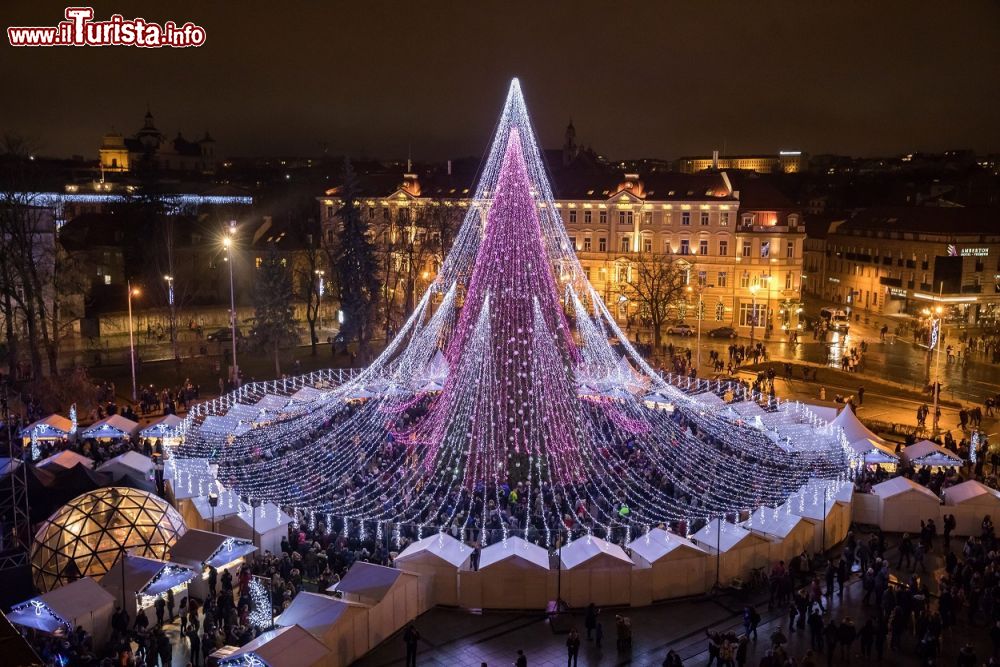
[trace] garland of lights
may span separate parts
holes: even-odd
[[[257,577],[252,577],[249,585],[250,595],[253,604],[249,616],[249,620],[252,626],[260,630],[270,627],[272,623],[272,601],[268,590]]]
[[[514,80],[478,184],[453,247],[434,282],[383,354],[361,373],[307,401],[290,401],[283,410],[265,414],[247,406],[279,391],[277,383],[250,384],[212,405],[225,412],[194,411],[184,423],[185,442],[169,449],[173,457],[203,459],[218,464],[218,479],[193,469],[174,469],[177,485],[212,482],[237,491],[240,499],[273,502],[313,529],[322,521],[326,531],[394,541],[445,530],[489,544],[515,534],[552,546],[558,533],[569,539],[592,534],[628,539],[661,524],[688,532],[713,520],[754,522],[754,510],[798,501],[804,507],[806,490],[829,497],[860,464],[840,430],[829,427],[801,404],[777,401],[736,383],[661,376],[638,354],[584,274],[560,220],[519,86]],[[207,418],[228,420],[228,434],[201,428]],[[646,403],[647,393],[672,407],[662,411]],[[781,425],[795,425],[794,435],[782,436]],[[613,349],[610,339],[618,339],[624,354]],[[777,443],[795,438],[786,452]]]

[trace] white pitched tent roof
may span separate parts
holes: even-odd
[[[50,633],[58,629],[60,623],[46,614],[37,614],[32,603],[36,601],[42,603],[58,616],[66,625],[72,625],[72,620],[84,616],[105,606],[110,607],[116,599],[91,577],[83,577],[23,603],[14,606],[7,616],[10,621],[21,626],[31,627]]]
[[[678,535],[672,534],[660,528],[654,528],[628,545],[630,550],[652,564],[679,549],[688,550],[702,554],[707,553],[692,541]]]
[[[779,540],[786,538],[803,521],[802,517],[792,512],[790,503],[786,503],[776,508],[762,507],[752,513],[749,520],[740,524],[755,533]]]
[[[82,438],[105,437],[113,437],[116,435],[120,437],[135,435],[138,431],[138,423],[122,416],[117,414],[106,417],[83,430],[80,434]]]
[[[315,400],[324,396],[325,392],[310,386],[304,386],[291,395],[291,400],[299,402],[309,402]]]
[[[356,561],[341,580],[327,589],[328,592],[338,591],[344,593],[355,595],[364,600],[371,600],[373,604],[378,604],[388,593],[397,580],[402,576],[414,576],[401,570],[361,561]]]
[[[256,550],[251,541],[211,532],[194,529],[190,529],[169,548],[169,561],[175,563],[200,568],[207,564],[216,568],[226,565]]]
[[[264,632],[252,641],[230,654],[219,662],[220,667],[228,665],[241,665],[252,664],[251,655],[269,667],[310,667],[322,661],[330,652],[322,642],[299,625],[291,625]]]
[[[965,502],[976,501],[979,503],[991,503],[1000,504],[1000,492],[987,486],[976,480],[969,480],[942,490],[948,505],[957,505]]]
[[[561,548],[562,567],[568,570],[578,567],[596,558],[610,558],[633,566],[632,561],[621,547],[597,537],[588,535],[574,540]]]
[[[79,464],[84,465],[87,469],[92,469],[95,462],[91,459],[68,449],[59,452],[39,462],[36,467],[44,468],[54,466],[65,468],[67,470]]]
[[[296,625],[301,627],[318,637],[322,637],[351,608],[365,609],[364,605],[320,594],[303,591],[296,595],[289,606],[274,621],[279,626],[289,626]]]
[[[805,484],[794,494],[787,499],[786,503],[791,506],[793,514],[815,521],[821,521],[829,517],[837,506],[838,500],[828,487],[814,482]]]
[[[119,558],[101,580],[101,586],[120,599],[122,581],[124,580],[126,591],[133,591],[151,596],[157,595],[193,579],[198,573],[189,567],[156,559],[128,554],[126,558]],[[163,570],[168,570],[153,583],[151,583]],[[123,559],[125,572],[122,576]]]
[[[250,507],[242,503],[239,496],[236,492],[229,489],[224,489],[218,492],[218,504],[214,509],[214,513],[209,501],[208,491],[206,488],[206,495],[197,496],[192,498],[192,502],[200,517],[205,520],[211,520],[213,516],[216,520],[233,515],[241,511],[241,509]]]
[[[939,466],[960,466],[965,463],[958,455],[928,440],[923,440],[906,447],[902,450],[902,459],[910,464]]]
[[[145,477],[153,467],[152,459],[135,451],[130,450],[107,461],[98,467],[98,471],[110,473],[114,479],[118,479],[123,476]]]
[[[422,555],[429,554],[458,568],[462,566],[470,557],[472,549],[460,541],[443,532],[435,534],[412,543],[401,553],[396,557],[395,562],[399,563],[418,558]]]
[[[154,421],[139,431],[139,436],[153,438],[176,433],[183,423],[183,419],[174,414],[170,414],[162,417]]]
[[[939,501],[937,496],[927,488],[905,477],[899,476],[890,479],[875,485],[872,488],[873,493],[883,499],[914,491]]]
[[[707,407],[720,407],[726,403],[724,399],[712,392],[704,392],[694,395],[692,398],[699,403]]]
[[[695,541],[701,545],[723,553],[728,552],[746,539],[752,537],[752,533],[741,526],[726,522],[719,526],[719,519],[712,519],[708,524],[692,536]]]
[[[248,528],[253,528],[255,523],[257,534],[263,534],[275,529],[286,526],[293,522],[292,518],[273,503],[267,502],[254,509],[244,503],[240,503],[240,510],[225,517],[225,522],[240,521]]]
[[[854,413],[850,405],[845,405],[838,416],[829,423],[843,429],[845,435],[848,443],[853,443],[860,440],[868,440],[876,442],[888,447],[887,441],[877,435],[865,426],[857,417]]]
[[[30,437],[33,430],[38,427],[44,437],[51,437],[53,433],[61,437],[68,436],[72,429],[72,420],[57,414],[53,414],[36,421],[21,430],[21,437]]]
[[[480,569],[486,569],[493,565],[506,560],[517,560],[547,570],[549,569],[549,555],[547,550],[516,536],[512,536],[503,541],[497,542],[482,549],[480,560]]]
[[[266,394],[255,403],[254,407],[259,410],[274,412],[279,412],[285,409],[290,402],[290,398],[286,396],[281,396],[274,394]]]

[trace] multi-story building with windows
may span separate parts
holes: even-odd
[[[942,306],[947,320],[957,324],[993,324],[1000,320],[1000,210],[957,207],[912,206],[865,209],[844,220],[830,224],[826,237],[822,270],[808,290],[827,300],[842,304],[854,310],[872,314],[921,316],[927,308]]]
[[[679,158],[676,163],[678,172],[686,173],[695,173],[706,170],[745,170],[763,174],[778,173],[798,173],[804,171],[808,164],[808,156],[801,151],[793,150],[784,150],[775,155],[771,154],[749,155],[732,155],[720,156],[717,152],[711,156],[689,156]]]
[[[622,297],[631,272],[644,254],[670,254],[701,294],[705,325],[728,325],[748,334],[756,310],[756,326],[764,328],[769,316],[773,329],[797,328],[799,320],[804,231],[798,209],[760,178],[744,174],[732,179],[725,172],[621,174],[593,170],[584,173],[565,170],[552,174],[556,206],[589,281],[623,321],[642,315],[638,305]],[[418,270],[428,284],[448,244],[435,229],[428,211],[453,211],[452,225],[456,226],[469,203],[469,189],[434,179],[424,185],[416,174],[405,174],[401,185],[392,188],[361,182],[363,194],[355,201],[371,224],[380,248],[392,243],[412,255],[407,243],[419,237],[434,248]],[[325,237],[333,241],[340,205],[338,187],[319,198]],[[692,290],[691,303],[678,303],[676,318],[694,321],[698,296]]]

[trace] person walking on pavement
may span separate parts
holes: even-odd
[[[859,386],[857,391],[858,405],[859,407],[863,405],[863,401],[865,390],[864,386]]]
[[[587,608],[585,618],[585,626],[587,639],[589,642],[592,638],[593,629],[596,629],[597,619],[597,609],[595,603],[590,603]]]
[[[416,662],[417,649],[420,638],[420,634],[412,623],[410,624],[404,633],[403,637],[406,649],[406,667],[416,667]]]
[[[515,663],[515,667],[528,667],[527,659],[522,649],[517,649],[517,658]]]
[[[566,642],[568,657],[567,667],[577,667],[578,658],[578,654],[581,642],[579,634],[574,627],[570,632]]]

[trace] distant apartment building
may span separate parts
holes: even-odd
[[[764,327],[769,318],[773,329],[798,327],[804,234],[800,211],[761,178],[744,174],[733,180],[724,172],[693,174],[662,172],[645,174],[568,170],[553,172],[554,201],[588,279],[622,321],[641,315],[637,305],[621,297],[640,253],[670,254],[686,270],[688,283],[701,288],[705,325],[729,325],[748,333],[756,311],[756,327]],[[432,281],[438,264],[448,248],[437,231],[426,226],[427,211],[448,211],[459,220],[471,202],[468,181],[463,185],[410,173],[386,183],[386,178],[362,180],[357,203],[382,249],[401,235],[433,248],[420,268],[423,288]],[[326,241],[332,242],[336,233],[340,188],[332,188],[318,199]],[[697,297],[693,293],[689,303],[678,304],[676,319],[697,318]]]
[[[678,158],[676,162],[677,171],[690,174],[708,170],[738,170],[751,171],[763,174],[778,173],[797,173],[805,170],[808,163],[808,157],[805,153],[796,150],[781,151],[775,155],[762,154],[758,155],[731,155],[721,156],[716,153],[710,156],[690,156]]]
[[[954,324],[993,325],[1000,322],[1000,209],[928,206],[869,208],[842,220],[827,221],[824,240],[813,234],[811,222],[806,265],[806,291],[859,312],[919,317],[941,305],[946,320]],[[822,263],[815,260],[821,251]]]

